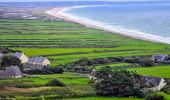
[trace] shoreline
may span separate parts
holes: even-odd
[[[170,41],[167,41],[167,39],[159,36],[148,34],[147,34],[133,30],[134,31],[128,31],[130,30],[123,29],[117,26],[116,28],[116,26],[114,27],[109,25],[105,25],[99,22],[95,21],[85,18],[71,15],[72,14],[65,13],[65,11],[66,11],[77,8],[90,7],[88,6],[75,6],[71,7],[60,7],[54,8],[45,12],[46,13],[54,17],[61,19],[65,21],[78,23],[87,27],[89,27],[102,30],[110,32],[115,34],[119,34],[121,35],[130,37],[136,39],[144,40],[152,42],[161,43],[170,44]]]

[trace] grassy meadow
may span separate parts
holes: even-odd
[[[106,31],[89,28],[83,26],[78,24],[59,21],[53,22],[36,21],[26,20],[9,20],[1,19],[0,22],[0,46],[3,47],[7,47],[19,50],[25,52],[28,57],[35,56],[45,56],[49,58],[52,62],[52,65],[64,64],[70,62],[75,61],[79,59],[84,57],[93,58],[97,58],[117,56],[135,56],[150,55],[160,53],[164,53],[169,54],[169,52],[170,46],[166,44],[156,43],[135,39],[120,35],[107,32]]]
[[[60,64],[64,64],[78,60],[85,57],[90,58],[118,57],[119,56],[150,56],[154,54],[159,54],[161,53],[166,54],[170,54],[170,45],[167,44],[157,43],[135,39],[129,37],[111,33],[101,30],[94,29],[85,27],[81,25],[74,23],[59,21],[53,21],[49,22],[45,21],[17,20],[0,19],[0,46],[3,48],[9,48],[23,51],[28,57],[35,56],[44,56],[50,59],[52,66],[56,66]],[[5,88],[0,91],[0,96],[6,95],[17,98],[17,100],[30,100],[29,97],[31,97],[31,100],[40,100],[41,97],[38,95],[44,95],[44,98],[48,100],[48,98],[60,98],[85,97],[89,98],[65,99],[66,100],[142,100],[137,98],[114,98],[94,97],[94,91],[89,84],[89,79],[83,75],[65,72],[64,74],[38,75],[34,77],[30,77],[26,78],[5,80],[0,80],[0,85],[7,85],[11,86],[16,85],[24,85],[28,86],[26,89],[22,88],[15,88],[11,89]],[[128,63],[118,63],[114,64],[107,64],[114,68],[123,66],[127,68],[132,71],[136,71],[143,75],[149,75],[161,77],[170,78],[170,66],[163,66],[144,68],[128,68],[132,65]],[[65,83],[68,87],[47,87],[44,85],[51,79],[57,79]],[[94,66],[98,68],[102,66]],[[53,89],[50,91],[51,88]]]

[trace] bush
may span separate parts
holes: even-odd
[[[166,93],[170,94],[170,85],[168,84],[164,87],[163,87],[162,91]]]
[[[28,70],[24,72],[26,73],[29,74],[59,74],[63,73],[63,69],[59,67],[46,67],[42,68],[41,70],[39,69]]]
[[[59,73],[57,74],[62,73],[64,72],[62,68],[58,67],[54,67],[50,69],[52,70],[51,71],[54,73]]]
[[[16,85],[15,86],[15,87],[20,88],[31,88],[35,86],[32,84],[18,84]]]
[[[49,81],[46,85],[47,86],[62,86],[62,87],[66,85],[62,82],[56,79],[53,79]]]
[[[154,65],[154,61],[150,60],[152,59],[146,58],[141,58],[138,60],[138,64],[142,66],[143,67],[152,67]]]
[[[88,73],[92,70],[88,67],[86,66],[76,66],[75,65],[74,72],[81,73]]]
[[[88,66],[93,65],[93,61],[87,58],[83,58],[79,60],[75,62],[74,61],[74,65],[79,66]]]
[[[124,60],[124,62],[129,63],[138,63],[138,59],[140,58],[136,58],[126,57]]]
[[[154,93],[147,95],[145,99],[146,100],[165,100],[165,97],[163,95],[155,93]]]

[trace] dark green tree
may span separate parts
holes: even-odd
[[[1,64],[1,68],[3,68],[13,66],[18,66],[22,72],[23,70],[23,69],[20,59],[16,58],[18,57],[10,56],[6,56],[2,58]]]
[[[116,70],[112,71],[110,67],[109,68],[108,66],[103,68],[98,71],[97,70],[96,76],[96,80],[94,80],[94,85],[96,92],[98,95],[107,96],[118,96],[123,97],[134,96],[141,97],[143,96],[140,88],[140,84],[136,80],[136,76],[139,76],[136,73],[130,72],[126,70]]]

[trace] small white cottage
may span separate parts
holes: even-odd
[[[50,65],[50,62],[47,58],[43,57],[31,57],[28,61],[28,63],[33,64],[37,64],[41,65],[46,66]]]
[[[165,80],[163,78],[155,77],[147,76],[145,77],[146,83],[150,86],[152,86],[152,89],[156,91],[158,91],[162,89],[166,84]]]
[[[168,55],[164,54],[156,54],[158,55],[154,55],[150,58],[154,61],[165,61],[168,57]]]
[[[17,52],[13,55],[22,61],[21,62],[21,63],[25,63],[28,62],[28,58],[27,57],[24,53],[20,52]]]

